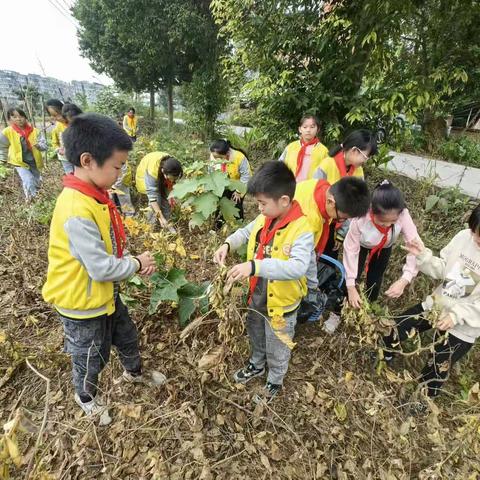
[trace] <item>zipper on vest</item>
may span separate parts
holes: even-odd
[[[89,276],[87,286],[87,298],[89,298],[91,297],[92,289],[92,280]]]

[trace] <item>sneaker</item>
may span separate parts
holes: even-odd
[[[261,393],[257,394],[253,397],[253,401],[255,404],[264,403],[268,404],[278,395],[282,388],[282,384],[274,384],[268,381],[263,388]]]
[[[146,386],[153,387],[160,386],[166,383],[167,379],[165,375],[158,371],[152,370],[135,376],[125,370],[122,375],[122,379],[128,383],[132,383],[141,384]]]
[[[244,384],[254,378],[262,375],[266,372],[264,367],[260,368],[256,368],[253,364],[249,362],[247,366],[239,370],[235,373],[233,377],[235,382],[238,383]]]
[[[74,394],[75,402],[76,402],[88,417],[99,416],[99,425],[102,426],[110,424],[112,420],[108,412],[108,408],[102,401],[99,395],[98,395],[89,402],[82,402],[78,394]]]
[[[324,322],[323,327],[323,331],[331,335],[335,332],[337,328],[340,323],[341,319],[339,315],[333,312],[331,312],[327,320]]]

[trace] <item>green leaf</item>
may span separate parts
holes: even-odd
[[[185,277],[185,271],[174,268],[172,268],[168,273],[166,277],[162,277],[161,275],[154,274],[151,278],[155,285],[151,295],[149,309],[149,314],[153,314],[157,309],[161,301],[172,301],[177,302],[180,300],[177,292],[180,288],[188,283]]]
[[[178,295],[182,297],[184,297],[197,298],[202,296],[205,295],[208,284],[206,286],[205,284],[201,285],[196,284],[192,283],[188,283],[180,288],[178,291]]]
[[[218,204],[219,198],[211,192],[206,192],[195,198],[192,203],[197,213],[201,213],[206,220],[209,216],[216,211]]]
[[[129,279],[128,282],[129,283],[130,283],[137,286],[145,286],[145,283],[142,278],[137,275],[135,275]]]
[[[243,195],[244,194],[245,194],[247,189],[246,184],[238,180],[230,180],[230,184],[228,187],[228,189],[233,191],[237,191]]]
[[[440,199],[437,195],[430,195],[426,200],[425,209],[427,212],[433,209]]]
[[[180,297],[179,302],[178,309],[179,323],[182,328],[186,326],[189,322],[191,316],[196,308],[194,301],[188,297]]]
[[[230,182],[226,174],[220,171],[215,171],[201,179],[201,183],[204,185],[206,190],[209,190],[214,193],[217,197],[221,197],[223,195],[225,188],[229,186]]]
[[[201,183],[198,179],[193,178],[182,180],[175,184],[171,193],[170,196],[178,199],[182,199],[190,193],[194,193],[199,187]]]
[[[232,201],[225,197],[222,197],[219,202],[219,206],[223,217],[229,222],[233,222],[239,215],[239,210]]]
[[[199,227],[205,223],[206,219],[202,214],[197,212],[198,213],[193,213],[189,222],[189,227],[191,228],[195,227]]]

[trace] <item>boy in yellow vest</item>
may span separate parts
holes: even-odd
[[[41,151],[47,150],[47,145],[45,139],[38,130],[30,125],[25,113],[22,109],[17,107],[7,110],[7,120],[11,124],[0,133],[0,161],[5,161],[14,166],[20,177],[27,202],[31,201],[36,196],[40,184],[41,176],[40,171],[43,167],[43,161]]]
[[[125,233],[121,218],[107,192],[120,175],[132,144],[125,132],[107,117],[95,114],[84,114],[75,118],[63,135],[66,157],[74,166],[74,174],[63,176],[64,188],[57,200],[51,223],[48,256],[49,261],[47,279],[42,291],[45,300],[54,305],[62,320],[65,334],[65,349],[72,357],[73,381],[75,389],[75,400],[87,415],[101,414],[104,423],[109,423],[108,413],[97,394],[98,377],[109,358],[111,346],[115,346],[124,369],[123,379],[128,382],[151,383],[142,372],[137,330],[119,296],[119,283],[137,272],[144,275],[151,275],[155,270],[154,258],[148,251],[134,258],[125,251]],[[161,374],[153,372],[153,383],[162,381]]]
[[[137,140],[137,119],[135,110],[133,107],[128,110],[127,114],[123,117],[123,128],[127,134],[130,138],[133,143]]]
[[[218,264],[223,264],[230,250],[234,251],[242,245],[247,244],[247,262],[236,265],[228,272],[228,281],[241,281],[250,277],[249,312],[247,318],[247,329],[251,346],[251,356],[247,365],[235,373],[234,378],[237,383],[245,383],[256,377],[264,374],[266,366],[269,370],[266,383],[262,395],[256,397],[255,401],[269,401],[278,394],[282,387],[284,377],[287,371],[291,352],[298,308],[301,300],[307,292],[305,276],[309,266],[313,247],[313,235],[311,227],[298,202],[293,200],[296,184],[294,175],[283,162],[270,161],[262,165],[248,183],[247,192],[255,196],[259,206],[260,214],[253,222],[228,237],[223,245],[215,252],[214,259]]]

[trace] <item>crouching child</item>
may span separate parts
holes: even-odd
[[[298,308],[301,300],[307,293],[306,276],[314,246],[314,238],[312,229],[298,202],[293,200],[295,193],[296,183],[294,175],[284,163],[272,161],[263,164],[249,181],[247,187],[247,193],[253,195],[258,203],[260,214],[254,221],[229,236],[221,247],[215,252],[214,259],[218,264],[223,264],[229,252],[238,249],[242,244],[247,244],[247,262],[235,265],[228,273],[227,281],[240,281],[250,278],[249,301],[249,311],[247,317],[247,328],[251,349],[251,355],[247,365],[234,373],[234,380],[238,383],[246,383],[255,377],[262,376],[268,367],[267,379],[262,395],[254,397],[255,401],[269,401],[278,394],[282,387],[284,378],[287,372],[291,351],[294,346],[293,339]]]
[[[65,351],[71,355],[75,401],[87,415],[101,414],[107,411],[98,394],[98,382],[99,374],[108,362],[112,345],[116,347],[124,370],[123,379],[128,382],[153,384],[161,382],[165,377],[154,371],[151,379],[143,372],[139,350],[137,329],[119,295],[119,282],[128,278],[136,272],[150,276],[155,270],[154,258],[148,251],[134,258],[125,251],[126,238],[121,218],[114,204],[109,198],[107,191],[117,180],[133,144],[126,133],[107,117],[95,114],[84,114],[75,118],[63,135],[66,157],[75,167],[74,173],[63,177],[64,187],[57,200],[51,223],[48,254],[48,268],[47,279],[42,291],[44,299],[55,307],[63,324],[65,336]]]

